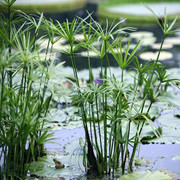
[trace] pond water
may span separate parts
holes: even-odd
[[[175,174],[176,178],[175,177],[176,180],[180,178],[180,144],[146,144],[140,146],[140,150],[137,157],[139,159],[142,161],[142,164],[135,166],[134,171],[142,171],[147,170],[154,171],[159,170],[173,174]],[[70,152],[68,149],[68,153],[72,153],[73,155],[73,151],[77,148],[78,148],[78,139],[80,138],[84,138],[84,132],[83,128],[75,128],[73,129],[63,129],[59,131],[55,131],[55,133],[54,137],[57,138],[56,143],[58,144],[46,144],[46,146],[48,154],[57,156],[60,155],[65,154],[63,153],[67,152],[65,148],[62,147],[67,147],[69,142],[77,142],[72,145]],[[86,178],[81,176],[80,174],[79,179],[84,179]],[[81,151],[77,154],[82,155],[82,151]],[[78,180],[78,177],[74,178]]]
[[[149,164],[149,167],[146,168],[152,170],[161,169],[166,169],[172,172],[177,173],[179,174],[179,178],[180,178],[180,144],[151,144],[147,145],[141,145],[140,154],[139,156],[142,158],[150,160],[152,164]]]
[[[154,142],[151,144],[141,145],[141,149],[138,156],[141,159],[146,161],[145,165],[136,167],[135,170],[155,170],[160,169],[163,171],[167,170],[177,174],[176,179],[180,178],[180,147],[180,143],[179,138],[177,143],[178,144],[172,144],[173,140],[168,144],[164,144],[164,141],[158,142]],[[80,138],[84,139],[84,132],[81,121],[66,121],[68,118],[63,119],[62,111],[56,114],[58,120],[55,119],[53,123],[53,128],[55,143],[49,143],[45,144],[45,146],[47,153],[50,157],[62,157],[68,154],[73,154],[74,150],[79,147],[79,140]],[[144,42],[142,48],[148,46],[145,50],[145,52],[155,52],[158,50],[154,48],[153,49],[153,45],[159,43],[162,36],[160,28],[155,27],[142,27],[137,29],[141,34],[145,33],[144,38],[149,38],[149,42]],[[161,61],[167,68],[180,67],[180,43],[173,43],[173,39],[166,42],[173,45],[169,48],[163,50],[172,54],[169,59],[163,60]],[[46,16],[63,21],[67,18],[70,20],[76,15],[84,17],[86,16],[85,9],[70,13],[56,14],[46,14]],[[77,68],[82,71],[88,67],[87,58],[80,53],[84,50],[80,50],[76,56]],[[82,170],[78,170],[77,173],[67,176],[72,173],[66,171],[66,180],[75,179],[83,180],[87,179]],[[71,62],[69,58],[63,54],[59,53],[58,54],[57,62],[65,61],[65,65],[64,72],[66,72],[66,67],[71,67]],[[94,68],[100,67],[100,61],[93,57],[92,57],[91,61]],[[55,169],[53,164],[50,160],[46,166],[46,168],[49,168],[48,171],[53,174]],[[143,36],[135,35],[131,37],[132,39],[132,44],[135,44]],[[112,59],[112,55],[109,53],[110,63],[111,67],[117,67],[117,63]],[[88,6],[88,11],[90,12],[97,7],[96,5]],[[68,116],[67,114],[73,111],[71,108],[67,110],[63,111],[64,114]],[[172,37],[177,39],[180,38],[178,33]],[[139,56],[141,63],[145,63],[148,61],[141,59]],[[78,151],[78,156],[82,156],[82,150]],[[93,15],[96,20],[97,18],[96,11]],[[66,45],[66,42],[61,42],[61,46]],[[68,107],[59,107],[57,109],[65,109]],[[73,142],[70,149],[67,146]],[[151,34],[149,37],[145,36],[149,33]],[[175,139],[179,137],[177,132]],[[171,127],[167,125],[166,130]],[[170,113],[164,115],[172,114],[173,109]],[[176,95],[180,95],[179,90]],[[127,45],[125,41],[124,46]],[[109,179],[108,177],[102,179]],[[179,73],[178,69],[176,73]],[[153,42],[150,40],[154,39]],[[178,113],[180,113],[179,110],[178,108]],[[167,122],[170,124],[172,122]],[[85,73],[87,74],[87,70]],[[173,98],[176,99],[176,97]]]
[[[135,166],[134,171],[141,171],[148,170],[152,171],[159,170],[167,173],[171,175],[171,176],[175,176],[174,180],[180,179],[180,135],[179,131],[180,127],[179,122],[180,120],[178,116],[176,116],[180,114],[180,109],[177,107],[175,108],[163,103],[162,104],[157,102],[157,104],[153,107],[152,114],[160,113],[160,117],[158,119],[158,124],[161,124],[163,128],[163,137],[153,140],[151,144],[144,144],[140,145],[140,150],[137,154],[137,161],[139,158],[141,163]],[[48,125],[48,126],[52,127],[54,133],[55,143],[44,144],[48,154],[48,162],[45,166],[50,166],[51,169],[45,169],[55,176],[54,168],[54,164],[51,162],[52,158],[56,157],[64,162],[67,168],[65,172],[60,173],[61,176],[68,180],[73,179],[85,180],[87,178],[84,173],[84,171],[79,168],[77,171],[78,165],[74,163],[80,161],[82,157],[83,151],[80,142],[82,142],[85,136],[83,127],[81,120],[73,116],[73,112],[77,109],[69,105],[70,106],[65,107],[63,103],[57,105],[58,109],[55,114],[52,111],[52,116],[49,120],[53,123]],[[180,103],[178,100],[180,97],[180,89],[172,89],[168,91],[172,91],[176,93],[174,97],[170,96],[171,100],[178,105],[180,105]],[[87,70],[83,70],[78,72],[80,78],[86,78],[87,74]],[[169,73],[173,73],[173,71],[177,78],[180,71],[177,69],[168,69]],[[112,72],[118,75],[118,68],[112,68]],[[125,74],[127,81],[132,75]],[[106,180],[110,180],[110,177],[103,177],[102,179]],[[64,68],[64,72],[69,72],[69,68]],[[117,173],[117,178],[112,179],[117,179],[122,173]],[[75,171],[67,169],[69,166],[73,169],[75,169]],[[146,132],[150,130],[148,127],[144,129]],[[93,69],[93,72],[98,71],[98,69]],[[94,180],[95,178],[91,177],[90,179]],[[40,173],[44,173],[44,171],[40,171]],[[69,172],[69,176],[67,175],[67,171]],[[65,159],[61,158],[65,156]],[[117,78],[120,76],[116,76]],[[176,98],[176,102],[174,101]]]

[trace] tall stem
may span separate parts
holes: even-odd
[[[107,94],[105,91],[105,95],[104,98],[105,96],[104,107],[105,108],[104,115],[105,113],[104,120],[104,164],[106,174],[107,172]],[[105,64],[104,79],[104,84],[106,87],[107,80],[106,82],[107,78],[107,67],[108,63],[107,50],[107,43],[105,40]]]
[[[124,73],[124,69],[122,69],[121,80],[121,84],[123,81]]]
[[[97,155],[99,156],[100,152],[97,138],[96,125],[94,113],[94,107],[92,103],[91,106],[91,110],[93,123],[94,135],[95,139],[95,143],[97,151]]]
[[[101,120],[99,114],[99,110],[100,108],[98,106],[98,100],[97,102],[98,98],[97,96],[98,96],[96,92],[96,94],[95,100],[97,115],[98,125],[99,139],[100,143],[101,155],[103,151],[102,145],[101,134],[100,121]]]
[[[99,169],[97,163],[97,162],[93,149],[91,141],[89,134],[87,123],[86,111],[85,110],[84,103],[81,104],[81,109],[83,125],[85,133],[85,137],[88,145],[88,151],[87,156],[88,162],[90,166],[88,171],[90,172],[88,173],[94,173],[98,175],[99,175],[100,171],[99,173]],[[77,71],[75,59],[74,57],[73,46],[70,41],[70,48],[71,46],[70,52],[70,56],[73,69],[74,76],[76,81],[76,84],[78,88],[78,92],[80,96],[81,96],[79,81]]]
[[[158,64],[160,54],[162,50],[162,47],[164,43],[164,41],[167,35],[164,35],[161,43],[160,49],[159,49],[157,57],[155,63],[154,67],[149,80],[150,84],[152,81],[152,79],[156,68],[157,62]]]
[[[9,58],[11,55],[11,5],[8,5],[8,36],[9,42],[8,46],[9,52]],[[12,88],[12,73],[11,68],[8,73],[9,78],[8,76],[9,80],[9,87]]]
[[[138,136],[140,136],[144,125],[145,121],[144,121],[141,126],[139,130],[139,124],[138,127],[138,131],[140,132],[137,132],[135,138],[135,142],[134,144],[132,153],[129,164],[130,171],[132,171],[132,166],[136,151],[137,147],[139,143],[138,140]],[[161,43],[160,49],[159,49],[157,57],[155,62],[154,67],[149,79],[149,84],[151,84],[153,77],[153,76],[155,72],[156,66],[159,60],[160,55],[164,41],[167,35],[164,35]],[[142,110],[141,108],[141,112],[142,114],[145,105],[146,97],[148,96],[145,96],[143,103]],[[151,102],[147,111],[146,116],[149,111],[152,105],[152,102]]]
[[[89,49],[87,50],[88,56],[88,62],[89,76],[89,80],[91,84],[93,81],[93,76],[91,66],[89,53]]]
[[[3,101],[4,87],[4,82],[5,78],[4,74],[5,74],[4,70],[4,66],[1,73],[1,97],[0,101],[1,99],[0,106],[0,123],[2,119],[2,113]],[[0,126],[2,125],[1,123]],[[3,128],[2,127],[2,129],[3,129]]]

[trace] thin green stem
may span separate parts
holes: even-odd
[[[160,54],[162,50],[162,47],[164,43],[164,41],[167,35],[164,35],[161,43],[160,49],[159,49],[158,53],[154,66],[153,70],[150,77],[149,82],[150,84],[152,82],[153,76],[155,72],[156,66],[159,60]]]
[[[4,66],[1,73],[1,97],[0,101],[1,99],[0,106],[0,123],[1,121],[0,126],[2,125],[2,114],[3,100],[4,89],[4,85],[5,75],[4,77],[5,73]],[[3,129],[3,128],[2,127],[2,129]]]
[[[122,69],[121,78],[121,84],[123,82],[124,74],[124,69]]]
[[[104,106],[105,110],[104,116],[105,114],[104,119],[104,161],[105,171],[107,174],[107,107],[108,109],[107,100],[107,92],[105,92],[105,100],[104,104],[105,102]],[[108,64],[107,49],[107,43],[105,40],[105,64],[104,79],[104,83],[105,87],[107,83],[106,81],[107,79],[107,64],[108,66],[107,62]]]
[[[11,5],[8,5],[8,35],[9,41],[8,45],[9,53],[9,59],[11,55]],[[9,80],[9,87],[11,90],[12,86],[12,73],[11,68],[8,73],[9,77],[8,76]]]
[[[92,141],[93,139],[93,135],[92,134],[93,132],[92,128],[93,130],[92,126],[91,115],[91,106],[88,106],[89,111],[90,123],[90,137]]]
[[[126,129],[127,131],[125,141],[126,139],[125,144],[125,148],[126,152],[125,150],[125,156],[123,162],[123,169],[122,167],[123,171],[122,173],[124,174],[125,172],[125,167],[127,159],[129,152],[129,147],[128,149],[129,143],[130,130],[131,126],[131,122],[129,119],[128,127]]]
[[[89,53],[89,49],[87,50],[88,58],[88,63],[89,75],[89,79],[90,83],[93,83],[93,75],[91,67],[90,58]]]
[[[135,155],[136,150],[139,143],[138,140],[138,136],[141,135],[141,134],[145,121],[142,123],[141,129],[140,127],[140,131],[139,128],[139,123],[138,126],[137,130],[138,128],[139,132],[136,133],[135,140],[135,144],[134,144],[132,153],[129,164],[130,171],[132,171],[132,166]],[[166,37],[166,36],[165,34],[162,40],[160,48],[158,53],[157,58],[155,62],[154,67],[149,79],[149,84],[151,84],[153,77],[153,76],[155,72],[156,66],[158,62],[162,48],[164,41]],[[141,111],[142,114],[145,104],[147,95],[146,94],[143,102],[143,105]],[[152,105],[152,102],[151,102],[147,111],[147,113],[148,113]]]
[[[100,152],[98,143],[97,138],[96,125],[94,113],[94,107],[92,103],[91,105],[91,109],[93,124],[93,129],[94,133],[95,143],[98,155],[97,153],[98,157],[100,153]]]
[[[98,125],[99,139],[100,147],[101,151],[101,155],[103,151],[102,144],[101,133],[100,122],[101,120],[99,114],[99,110],[100,108],[98,106],[98,97],[96,96],[98,96],[96,92],[95,99],[95,104],[96,110],[97,114],[96,112],[97,116],[97,119],[98,123],[97,121]]]

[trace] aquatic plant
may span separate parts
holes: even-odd
[[[78,114],[81,118],[85,133],[85,142],[83,148],[83,164],[88,174],[95,175],[101,175],[108,174],[113,177],[115,173],[120,167],[123,174],[129,171],[133,171],[133,165],[138,146],[142,142],[146,140],[142,135],[143,130],[146,125],[151,126],[153,135],[147,138],[153,138],[161,136],[162,132],[161,128],[155,125],[153,116],[152,118],[150,112],[153,105],[158,99],[160,95],[165,94],[168,84],[177,82],[177,79],[171,79],[164,66],[159,63],[159,59],[164,41],[168,35],[177,32],[173,28],[177,18],[173,22],[170,26],[167,26],[167,20],[165,15],[164,25],[160,25],[164,35],[155,61],[150,61],[143,65],[137,60],[140,53],[140,41],[130,51],[131,40],[127,40],[126,49],[122,49],[123,39],[129,37],[129,34],[136,29],[129,27],[119,28],[123,20],[115,24],[109,24],[107,20],[105,26],[103,26],[93,19],[90,13],[85,19],[78,18],[74,18],[72,22],[67,21],[62,23],[58,21],[48,20],[41,14],[35,16],[31,16],[21,12],[19,17],[13,19],[15,12],[11,12],[11,7],[16,0],[4,0],[8,8],[8,20],[2,14],[0,17],[0,37],[1,42],[0,51],[0,84],[0,144],[1,150],[0,161],[4,161],[0,169],[2,178],[18,178],[26,176],[29,168],[29,162],[36,160],[44,154],[43,149],[44,143],[52,139],[52,134],[45,128],[46,118],[55,89],[50,87],[49,81],[54,68],[54,61],[49,62],[52,58],[53,46],[59,39],[65,39],[68,44],[68,48],[60,51],[68,55],[71,60],[74,76],[73,80],[76,85],[73,90],[72,99],[72,103],[77,106],[79,110]],[[77,58],[76,53],[79,48],[85,48],[88,54],[89,82],[86,86],[81,87],[76,64]],[[101,68],[98,81],[94,79],[89,52],[90,50],[97,54],[97,58],[101,61]],[[120,78],[116,77],[111,70],[108,55],[110,51],[119,68]],[[41,30],[43,37],[48,37],[48,42],[45,51],[44,62],[40,61],[40,54],[42,50],[38,43],[43,41],[39,35]],[[134,75],[132,83],[126,82],[123,72],[129,68],[134,68]],[[80,42],[75,38],[79,33],[83,33],[84,40]],[[95,40],[103,42],[98,47],[94,47]],[[131,131],[134,127],[135,131]]]
[[[51,56],[47,59],[48,52],[52,53],[53,47],[47,46],[45,58],[45,62],[40,61],[39,55],[42,49],[40,49],[37,43],[39,39],[39,32],[44,27],[46,37],[47,35],[53,46],[54,33],[51,28],[51,21],[46,20],[42,14],[35,16],[31,16],[21,12],[14,12],[11,8],[15,0],[3,1],[8,8],[8,19],[1,13],[0,20],[0,37],[1,41],[0,54],[0,128],[0,162],[4,163],[0,167],[0,178],[3,179],[20,179],[27,175],[28,169],[27,163],[36,160],[45,153],[44,148],[44,143],[52,139],[52,135],[45,126],[45,117],[49,110],[51,100],[54,92],[49,87],[49,80],[51,76],[51,69],[55,65],[54,61],[49,62],[52,58]]]
[[[125,28],[119,29],[120,22],[110,25],[106,21],[106,26],[102,26],[91,17],[91,15],[88,15],[89,22],[80,18],[81,21],[74,19],[72,23],[67,22],[62,25],[58,23],[57,31],[59,35],[69,41],[70,45],[70,50],[67,54],[71,57],[74,76],[77,86],[77,91],[73,97],[74,104],[80,108],[79,115],[82,120],[85,132],[85,136],[86,142],[83,150],[84,154],[84,165],[88,173],[97,175],[108,174],[113,176],[116,170],[121,167],[122,174],[133,169],[133,164],[139,143],[144,140],[141,135],[144,127],[148,124],[151,126],[153,134],[152,138],[156,137],[160,137],[162,133],[162,129],[154,124],[154,120],[150,114],[150,110],[161,94],[161,89],[164,89],[165,94],[167,83],[173,83],[180,80],[170,78],[166,73],[165,67],[159,63],[159,58],[162,48],[162,46],[167,35],[174,33],[173,29],[176,19],[168,29],[164,25],[165,29],[163,30],[164,36],[155,61],[150,61],[143,65],[139,63],[138,56],[140,53],[140,43],[139,41],[131,51],[130,48],[130,39],[127,43],[125,50],[122,47],[123,38],[128,36],[129,33],[135,29],[131,28]],[[81,45],[88,50],[90,49],[95,52],[101,61],[100,84],[93,81],[93,76],[90,61],[90,57],[87,57],[89,69],[89,84],[85,87],[80,87],[76,64],[75,52]],[[110,51],[120,67],[121,79],[117,79],[113,74],[109,64],[108,53]],[[124,71],[133,65],[133,63],[135,72],[134,81],[133,83],[127,83],[124,79]],[[81,27],[86,40],[81,43],[76,44],[72,36],[81,31]],[[95,48],[92,42],[94,38],[103,43],[98,47]],[[134,133],[130,129],[137,129]],[[108,76],[107,72],[109,69],[110,75]],[[86,34],[88,34],[88,38],[86,38]]]

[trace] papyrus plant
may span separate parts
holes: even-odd
[[[71,23],[65,23],[59,26],[61,30],[60,34],[70,42],[70,49],[69,54],[72,60],[72,63],[75,79],[77,83],[77,91],[73,97],[73,102],[81,108],[79,114],[82,119],[85,131],[86,139],[84,150],[84,165],[87,169],[87,171],[97,175],[108,174],[113,175],[116,170],[121,167],[122,173],[133,170],[133,164],[139,143],[143,140],[142,135],[143,129],[148,123],[151,127],[153,132],[156,137],[160,136],[162,132],[161,128],[154,125],[153,119],[150,115],[150,111],[153,105],[161,94],[161,87],[164,87],[164,83],[178,81],[175,79],[170,79],[166,72],[165,68],[159,62],[159,58],[165,37],[175,31],[172,31],[175,20],[169,28],[164,31],[164,35],[159,52],[155,61],[151,61],[143,65],[139,63],[139,61],[137,57],[140,52],[140,43],[139,41],[132,51],[129,49],[131,41],[129,40],[125,49],[122,49],[123,43],[123,38],[127,36],[130,31],[135,29],[129,28],[118,29],[120,23],[109,26],[108,21],[105,27],[102,26],[89,15],[91,19],[88,23],[82,19],[77,25],[75,24],[76,20]],[[85,41],[83,41],[82,46],[88,50],[93,50],[101,62],[101,68],[100,72],[101,78],[101,83],[97,84],[92,81],[93,74],[89,62],[89,73],[90,83],[85,87],[81,87],[78,82],[79,80],[76,65],[76,61],[79,61],[74,56],[75,52],[74,50],[81,46],[80,43],[75,44],[73,38],[73,33],[80,32],[81,25],[82,23],[83,33],[85,36]],[[108,53],[111,52],[120,69],[121,78],[119,79],[110,71]],[[134,63],[134,79],[133,83],[126,82],[124,75],[124,71],[132,66]],[[98,40],[102,40],[102,44],[98,47],[96,49],[90,41],[91,37]],[[87,40],[85,33],[88,34],[89,39]],[[71,29],[71,36],[67,36],[69,33]],[[90,56],[86,59],[90,62]],[[131,130],[135,128],[135,132]],[[108,75],[108,70],[111,72]],[[91,32],[89,35],[89,28]]]
[[[24,179],[28,171],[28,163],[35,160],[44,154],[44,143],[52,139],[52,134],[44,127],[45,123],[45,117],[48,112],[53,92],[49,90],[48,84],[49,84],[50,73],[48,63],[51,57],[47,59],[47,54],[52,52],[53,47],[46,47],[46,54],[45,58],[46,62],[40,61],[40,52],[43,50],[38,46],[39,33],[45,25],[48,32],[44,33],[44,37],[48,35],[49,41],[53,41],[54,35],[50,23],[43,17],[43,13],[34,17],[18,11],[18,12],[13,11],[13,3],[16,1],[3,1],[8,8],[8,19],[1,13],[0,20],[0,37],[1,41],[0,52],[0,152],[1,150],[0,159],[1,164],[0,167],[0,179],[18,179],[22,178]],[[54,66],[53,60],[50,66]]]

